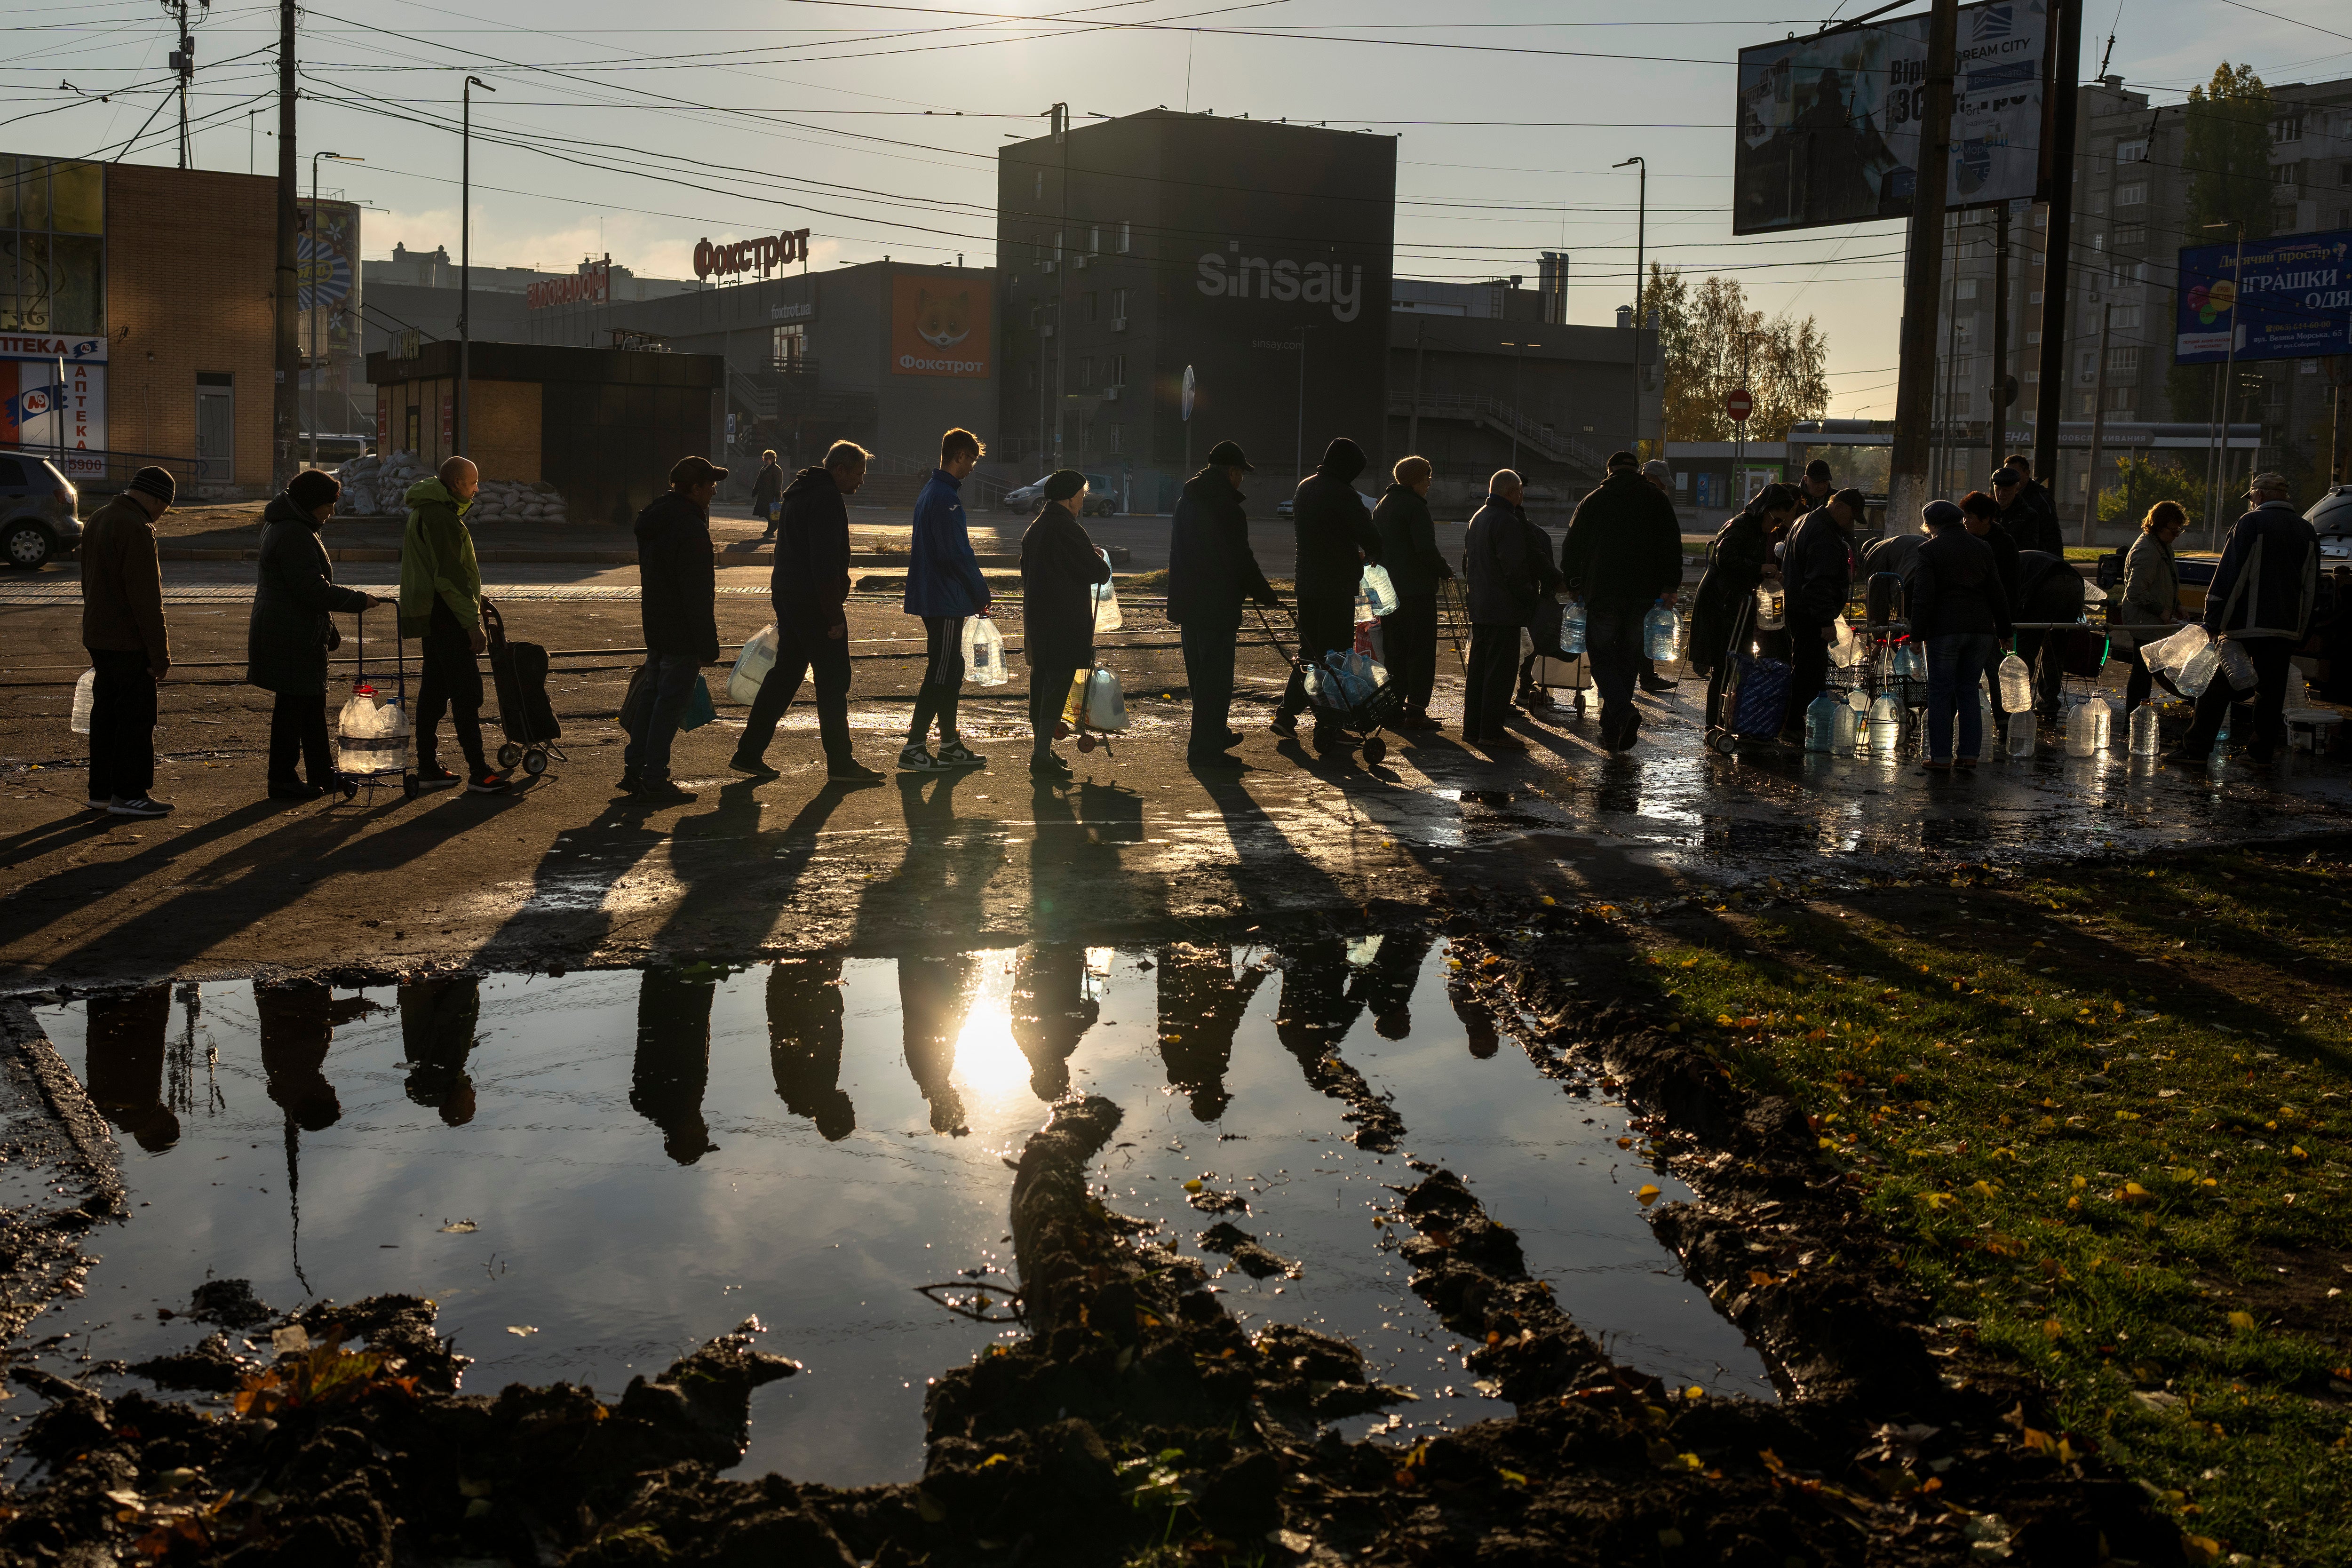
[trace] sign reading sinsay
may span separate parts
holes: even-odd
[[[1242,241],[1231,240],[1226,253],[1205,252],[1197,258],[1197,288],[1202,294],[1213,298],[1256,299],[1327,305],[1337,321],[1353,321],[1361,310],[1363,267],[1333,261],[1299,262],[1290,258],[1242,255]]]

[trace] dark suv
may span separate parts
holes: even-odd
[[[26,570],[40,567],[54,554],[73,550],[79,544],[82,528],[77,515],[77,490],[48,460],[23,453],[0,453],[0,558],[9,567]]]

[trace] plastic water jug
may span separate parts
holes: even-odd
[[[2225,639],[2213,645],[2221,673],[2227,679],[2233,692],[2252,692],[2258,685],[2258,677],[2250,656],[2241,642]]]
[[[1989,680],[1980,680],[1979,698],[1980,715],[1980,732],[1982,737],[1989,740],[1996,736],[1998,732],[1998,720]]]
[[[1811,752],[1831,752],[1841,749],[1840,742],[1849,711],[1836,697],[1825,690],[1817,695],[1806,710],[1804,722],[1804,748]]]
[[[2209,643],[2196,651],[2184,664],[2174,682],[2182,695],[2193,699],[2200,695],[2221,668],[2221,659],[2214,646]]]
[[[1868,747],[1870,754],[1879,759],[1891,759],[1896,754],[1902,724],[1902,711],[1891,693],[1881,693],[1870,706],[1868,728],[1869,731]]]
[[[1755,590],[1755,628],[1759,631],[1777,631],[1783,628],[1785,622],[1785,593],[1780,588],[1765,584]]]
[[[1396,614],[1400,605],[1399,596],[1393,587],[1391,575],[1384,566],[1373,563],[1364,567],[1360,582],[1359,596],[1369,604],[1372,618],[1383,618]]]
[[[2143,643],[2142,653],[2143,660],[2152,671],[2175,679],[2197,650],[2209,645],[2210,639],[2200,624],[2189,623],[2158,639]]]
[[[1671,663],[1681,658],[1683,628],[1680,615],[1672,607],[1662,600],[1643,618],[1644,656],[1658,664]]]
[[[1560,652],[1571,657],[1582,655],[1586,646],[1587,614],[1583,602],[1572,598],[1564,603],[1559,643]]]
[[[1098,633],[1123,630],[1123,619],[1112,580],[1108,578],[1090,586],[1090,606],[1093,616],[1093,629]],[[1108,566],[1109,563],[1107,553],[1098,547],[1096,552]],[[1357,617],[1359,621],[1364,619],[1360,602]]]
[[[744,644],[729,674],[728,691],[730,700],[748,705],[756,700],[761,687],[776,660],[779,638],[776,626],[772,622],[764,626]]]
[[[2096,731],[2095,751],[2103,754],[2112,750],[2115,710],[2110,701],[2104,698],[2093,698]]]
[[[2131,712],[2128,726],[2128,745],[2130,756],[2138,757],[2153,757],[2158,754],[2160,747],[2160,721],[2154,703],[2144,702]]]
[[[2005,746],[2007,755],[2017,760],[2033,757],[2036,746],[2036,722],[2034,714],[2029,710],[2012,710],[2010,713]]]
[[[1925,680],[1927,675],[1927,663],[1923,646],[1917,638],[1906,638],[1896,646],[1895,660],[1895,673],[1900,678],[1916,680]]]
[[[2104,710],[2105,704],[2095,700],[2083,700],[2069,706],[2064,717],[2063,736],[2065,753],[2070,756],[2084,757],[2095,754],[2098,749],[2098,710]]]
[[[1998,668],[2000,702],[2003,709],[2013,714],[2027,714],[2033,706],[2031,672],[2024,661],[2013,652],[2004,657]]]
[[[1009,679],[1002,637],[991,619],[977,616],[965,618],[961,641],[961,650],[967,679],[978,686],[992,687],[1004,684]]]
[[[69,725],[72,733],[86,735],[91,733],[91,716],[94,704],[95,668],[86,669],[74,686]]]

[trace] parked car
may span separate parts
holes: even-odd
[[[2304,514],[2319,536],[2323,570],[2340,564],[2352,564],[2352,484],[2333,486]]]
[[[58,553],[68,552],[78,547],[81,535],[76,488],[47,459],[21,453],[0,456],[0,555],[10,568],[34,570]]]
[[[1114,516],[1119,510],[1117,481],[1108,475],[1090,473],[1087,475],[1089,487],[1084,510],[1086,515]],[[1044,500],[1043,489],[1046,475],[1030,483],[1007,490],[1001,504],[1004,510],[1034,512]]]

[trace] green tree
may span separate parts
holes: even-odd
[[[2207,489],[2203,477],[2169,459],[2160,460],[2128,453],[2118,459],[2115,475],[2103,482],[2097,514],[2101,522],[2137,521],[2158,501],[2168,500],[2180,503],[2193,525],[2201,525],[2205,513]]]
[[[2233,243],[2241,227],[2248,241],[2268,237],[2272,231],[2271,123],[2274,106],[2269,89],[2251,66],[2235,66],[2221,61],[2208,84],[2191,89],[2184,111],[2183,168],[2188,177],[2186,244]],[[2168,394],[2175,419],[2200,422],[2210,421],[2219,367],[2174,365],[2168,377]]]
[[[1735,426],[1723,408],[1728,393],[1745,385],[1754,401],[1745,435],[1754,441],[1782,441],[1793,422],[1822,417],[1827,410],[1826,338],[1812,316],[1797,321],[1784,312],[1769,320],[1750,307],[1738,279],[1708,275],[1694,283],[1685,275],[1654,263],[1642,301],[1642,310],[1657,313],[1664,368],[1664,431],[1667,441],[1722,441],[1735,439]]]

